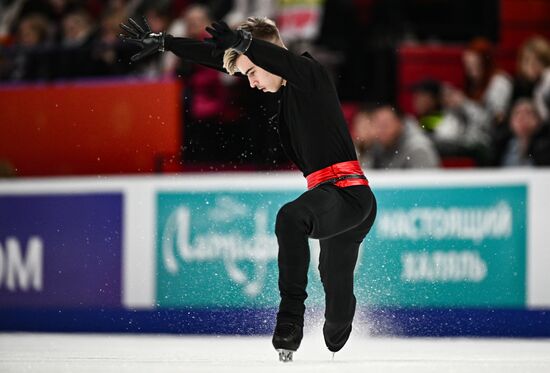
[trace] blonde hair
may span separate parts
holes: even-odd
[[[518,63],[521,62],[521,59],[526,52],[532,52],[545,68],[546,67],[550,66],[550,44],[548,40],[543,37],[539,36],[534,36],[523,43],[520,49],[518,56]]]
[[[266,17],[248,17],[246,21],[242,22],[237,28],[237,30],[244,30],[250,32],[254,38],[270,42],[277,45],[284,47],[281,37],[274,21]],[[223,67],[227,70],[230,75],[234,75],[239,70],[236,66],[236,61],[240,54],[235,50],[230,48],[225,51],[223,58]]]

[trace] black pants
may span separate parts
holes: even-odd
[[[279,272],[279,287],[281,299],[277,320],[295,322],[303,326],[303,318],[305,309],[304,302],[307,297],[306,288],[310,257],[308,238],[320,239],[320,251],[319,269],[325,293],[325,320],[339,325],[351,323],[355,312],[356,300],[353,293],[354,271],[358,256],[359,246],[373,225],[376,214],[376,200],[368,186],[354,186],[342,188],[327,184],[305,192],[295,200],[284,205],[278,212],[275,230],[279,246],[278,260]]]

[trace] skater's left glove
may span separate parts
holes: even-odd
[[[145,17],[143,17],[143,26],[139,25],[134,19],[130,18],[128,20],[128,25],[121,22],[120,27],[130,35],[119,34],[119,38],[124,42],[128,42],[137,45],[143,49],[139,52],[131,57],[131,61],[136,61],[152,54],[158,51],[160,52],[164,52],[164,47],[165,35],[163,32],[157,33],[153,33]]]
[[[235,50],[241,54],[245,53],[249,47],[252,41],[252,36],[250,32],[243,30],[231,30],[225,22],[221,21],[222,22],[214,22],[210,27],[206,27],[206,31],[213,37],[204,40],[206,42],[215,45],[214,53],[219,54],[223,54],[226,50],[230,48]]]

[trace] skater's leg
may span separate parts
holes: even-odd
[[[283,206],[277,216],[275,230],[279,245],[278,263],[279,267],[279,285],[281,300],[279,311],[277,317],[277,323],[273,337],[273,344],[276,349],[296,351],[300,344],[302,337],[304,302],[306,298],[307,275],[310,257],[308,243],[308,237],[321,239],[326,239],[337,236],[342,233],[362,224],[372,211],[373,197],[372,193],[368,187],[361,186],[342,189],[332,185],[326,185],[311,190],[303,194],[297,199]]]
[[[353,187],[342,189],[329,184],[306,192],[295,200],[284,205],[277,215],[275,231],[279,246],[278,260],[279,270],[279,285],[281,301],[278,317],[278,321],[292,322],[303,325],[304,303],[306,297],[307,275],[310,257],[307,237],[323,239],[335,236],[358,225],[365,220],[372,208],[372,193],[368,187]]]
[[[359,246],[372,226],[376,215],[376,203],[374,199],[370,215],[358,226],[339,235],[320,241],[321,251],[319,261],[319,268],[325,293],[325,324],[323,330],[326,343],[331,351],[337,351],[343,347],[349,336],[356,306],[356,299],[353,292],[354,278],[354,271],[358,256]]]
[[[357,260],[360,243],[353,239],[354,235],[349,232],[346,232],[339,236],[320,241],[320,247],[319,268],[321,279],[325,292],[325,318],[333,322],[349,323],[353,318],[356,300],[353,294],[354,270]]]
[[[309,265],[310,257],[308,242],[308,235],[310,230],[307,225],[307,221],[311,219],[308,215],[307,209],[301,204],[294,201],[283,206],[278,213],[276,220],[275,232],[277,237],[279,247],[278,258],[279,278],[278,283],[280,292],[281,300],[277,319],[278,323],[285,322],[296,323],[303,327],[303,317],[305,309],[304,302],[307,297],[306,289],[307,283],[307,273]]]
[[[309,263],[309,256],[308,237],[322,239],[330,238],[361,224],[371,213],[373,201],[373,195],[368,187],[361,186],[342,189],[330,184],[307,191],[295,200],[286,204],[278,211],[275,231],[279,245],[278,263],[279,267],[279,288],[281,295],[281,303],[277,317],[277,321],[288,321],[303,324],[304,302],[306,298],[307,274]]]

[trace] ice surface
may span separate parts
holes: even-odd
[[[0,372],[133,372],[234,372],[238,373],[259,372],[341,372],[345,373],[440,372],[497,373],[516,372],[526,373],[537,372],[550,372],[550,340],[484,339],[399,339],[367,337],[354,333],[345,348],[331,360],[332,354],[325,348],[320,334],[306,335],[298,352],[294,354],[294,363],[280,363],[268,337],[140,335],[0,333]]]

